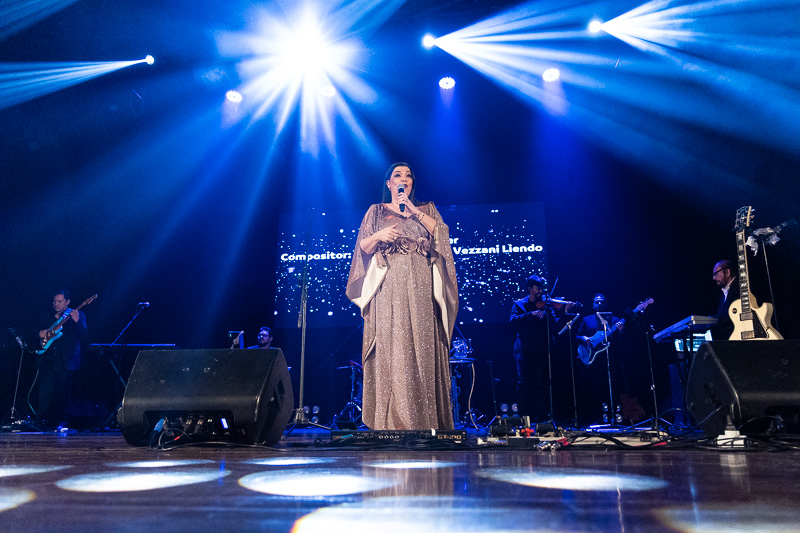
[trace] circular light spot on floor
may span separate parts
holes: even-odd
[[[307,533],[321,531],[328,533],[406,533],[410,531],[434,531],[438,533],[544,531],[577,531],[585,529],[572,522],[576,519],[554,510],[544,509],[508,507],[478,499],[430,496],[432,497],[383,497],[320,508],[295,522],[292,533]],[[605,524],[599,523],[595,525],[602,531],[604,525],[613,530],[614,523]]]
[[[322,464],[334,462],[334,459],[328,458],[296,457],[281,457],[277,458],[272,458],[254,459],[243,461],[244,464],[251,464],[273,466],[294,466],[301,465]]]
[[[708,505],[698,504],[691,507],[662,509],[655,511],[663,523],[676,530],[691,533],[709,533],[723,531],[727,533],[776,532],[784,533],[800,531],[800,518],[796,509],[765,504],[752,504],[742,503],[734,505]]]
[[[210,460],[198,460],[170,460],[148,461],[110,463],[108,466],[130,468],[153,468],[200,465],[201,464],[206,465],[215,462]]]
[[[538,468],[531,470],[516,468],[496,468],[477,472],[477,475],[498,481],[527,486],[566,490],[589,491],[636,491],[660,489],[669,485],[666,481],[653,477],[596,470],[561,468]]]
[[[7,510],[12,509],[31,501],[35,499],[35,495],[33,492],[24,490],[0,488],[0,512]]]
[[[387,479],[364,476],[360,470],[339,470],[311,469],[309,470],[287,470],[250,474],[240,479],[239,484],[248,489],[258,492],[276,495],[300,497],[308,497],[331,496],[360,493],[378,490],[395,485],[396,481]]]
[[[376,468],[393,469],[426,469],[449,468],[461,465],[464,463],[436,461],[386,461],[384,462],[377,462],[365,463],[365,466]]]
[[[64,465],[8,465],[6,466],[0,466],[0,477],[7,477],[42,473],[60,470],[70,468],[70,466]]]
[[[190,471],[139,472],[131,473],[110,472],[81,475],[65,479],[55,483],[59,487],[70,491],[87,492],[119,492],[142,491],[195,484],[217,480],[219,477],[230,475],[229,471],[203,469]]]

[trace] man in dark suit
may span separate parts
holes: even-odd
[[[87,324],[85,314],[81,311],[69,308],[70,300],[69,291],[60,290],[53,296],[53,311],[44,313],[39,317],[39,339],[44,342],[48,328],[56,321],[66,314],[68,317],[61,327],[62,335],[54,341],[38,359],[38,374],[39,392],[38,415],[42,424],[46,426],[57,426],[66,427],[66,410],[70,399],[74,377],[80,367],[82,350],[82,344],[87,338]]]
[[[711,328],[711,332],[713,340],[728,340],[733,332],[734,327],[729,315],[729,310],[731,303],[740,298],[740,290],[734,263],[726,259],[718,262],[714,265],[713,270],[712,279],[722,291],[720,298],[716,315],[714,315],[718,320],[717,325]]]

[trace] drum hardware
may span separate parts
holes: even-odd
[[[336,370],[350,369],[350,400],[335,418],[332,425],[337,426],[348,426],[347,429],[357,429],[362,423],[362,404],[360,390],[363,378],[363,370],[362,365],[350,359],[349,364],[338,368]],[[359,379],[359,375],[362,375],[362,379]],[[344,427],[339,428],[344,430]]]

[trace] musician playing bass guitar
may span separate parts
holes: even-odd
[[[88,332],[85,314],[81,311],[69,308],[70,296],[68,290],[59,290],[54,296],[52,303],[53,311],[44,313],[39,318],[39,338],[42,349],[38,359],[38,403],[37,414],[42,426],[58,427],[67,427],[66,414],[67,405],[70,399],[74,377],[80,367],[82,351],[82,343],[87,337]],[[62,321],[58,331],[53,331],[60,320]]]
[[[587,347],[587,357],[580,359],[585,365],[578,365],[579,397],[579,416],[583,421],[595,423],[602,421],[607,422],[612,420],[601,418],[603,404],[610,404],[607,362],[604,355],[597,361],[590,355],[594,353],[590,345],[590,340],[596,333],[604,331],[604,326],[597,313],[606,321],[606,329],[609,339],[613,338],[613,333],[624,328],[624,323],[619,317],[607,312],[606,299],[603,294],[599,293],[593,297],[593,313],[589,314],[582,319],[576,333],[578,344]],[[612,374],[615,381],[621,373],[614,357],[611,362],[614,367]],[[614,406],[610,406],[613,412]]]

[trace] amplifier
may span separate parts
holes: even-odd
[[[343,445],[345,440],[348,444],[357,445],[366,445],[379,446],[383,445],[410,446],[421,444],[437,443],[455,445],[467,445],[467,430],[374,430],[359,431],[333,430],[331,434],[331,442],[338,441]]]

